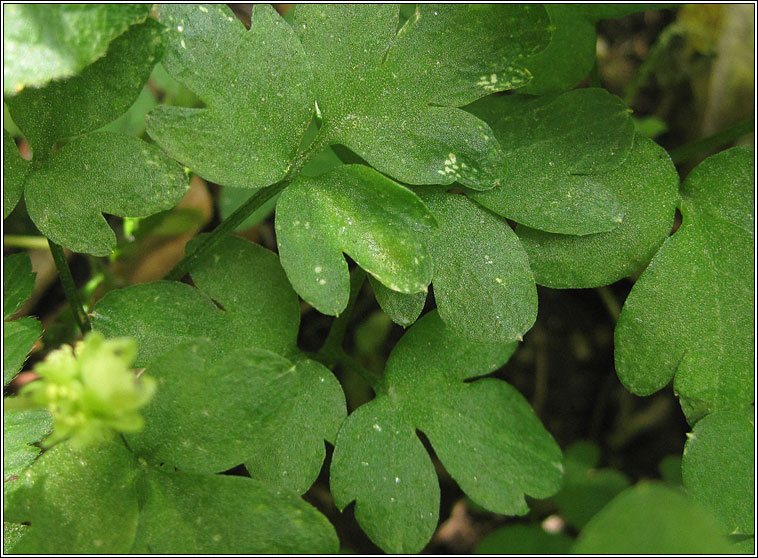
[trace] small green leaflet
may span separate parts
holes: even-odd
[[[432,462],[417,434],[417,429],[426,435],[445,468],[472,500],[492,511],[504,514],[522,514],[529,511],[523,496],[548,497],[558,489],[562,470],[560,450],[521,395],[505,382],[493,379],[464,382],[467,378],[488,374],[501,366],[512,354],[516,344],[479,344],[453,334],[434,311],[421,318],[403,337],[390,356],[383,381],[374,400],[358,408],[344,423],[339,433],[332,463],[330,484],[337,506],[342,509],[355,499],[355,515],[362,528],[376,544],[389,553],[416,553],[426,545],[436,528],[439,510],[439,488]]]
[[[523,59],[545,47],[550,37],[548,16],[540,5],[419,5],[413,14],[398,31],[398,7],[394,5],[303,5],[295,7],[294,26],[313,67],[315,97],[323,120],[321,136],[325,142],[347,146],[381,172],[408,184],[450,184],[456,181],[476,189],[487,189],[499,184],[504,156],[493,133],[484,122],[457,108],[488,94],[521,86],[531,78],[523,66]]]
[[[144,217],[173,207],[188,189],[185,173],[176,163],[154,146],[135,138],[106,132],[89,133],[112,121],[129,108],[138,96],[153,67],[163,52],[163,26],[153,20],[148,21],[134,26],[112,43],[106,56],[84,69],[81,74],[62,81],[55,81],[40,89],[27,89],[7,101],[14,119],[32,145],[34,152],[33,170],[27,173],[23,188],[28,213],[41,232],[50,239],[75,251],[101,256],[108,255],[116,245],[115,236],[102,214],[106,213],[124,217]],[[51,150],[55,142],[77,136],[57,150]]]
[[[573,540],[565,534],[548,532],[538,524],[509,524],[490,533],[481,540],[474,550],[474,554],[505,555],[569,555]]]
[[[18,486],[5,498],[5,521],[31,524],[11,551],[20,554],[123,554],[129,551],[136,531],[138,515],[137,493],[134,482],[137,472],[133,455],[120,442],[109,442],[75,451],[66,443],[60,444],[45,452],[21,478]]]
[[[609,284],[630,275],[647,263],[668,236],[674,221],[678,180],[676,171],[667,153],[651,140],[637,135],[630,156],[619,167],[603,176],[603,181],[619,202],[624,214],[623,222],[611,231],[581,236],[548,233],[520,225],[515,230],[529,256],[536,283],[553,288],[588,288]]]
[[[686,443],[682,460],[683,483],[688,493],[701,504],[710,510],[721,522],[726,534],[754,534],[755,522],[755,502],[753,494],[755,483],[755,431],[753,419],[754,410],[751,405],[747,411],[718,411],[710,414],[697,422]]]
[[[131,335],[138,340],[140,351],[137,364],[148,367],[150,374],[163,379],[153,402],[145,410],[147,425],[143,432],[135,436],[135,450],[151,459],[175,462],[193,471],[218,471],[246,462],[255,478],[268,480],[271,484],[303,494],[317,477],[325,456],[324,439],[333,440],[346,413],[344,396],[336,378],[320,364],[302,359],[296,348],[299,319],[299,302],[274,254],[260,246],[236,237],[228,237],[191,271],[196,288],[177,282],[162,281],[109,292],[94,308],[93,328],[109,336]],[[190,349],[177,351],[177,346],[190,342],[198,345],[196,357]],[[165,424],[175,424],[174,435],[165,438]],[[192,435],[178,426],[187,423]],[[220,381],[231,392],[216,388]],[[189,370],[196,371],[192,378],[184,379]]]
[[[20,371],[34,343],[42,333],[41,323],[34,317],[25,317],[14,321],[3,321],[3,385],[6,386]],[[36,275],[32,270],[31,262],[28,254],[24,253],[10,254],[3,259],[3,308],[4,320],[8,320],[16,311],[32,294]]]
[[[589,442],[577,442],[568,447],[564,452],[564,461],[565,473],[561,489],[553,498],[563,517],[576,528],[581,530],[587,522],[618,494],[630,485],[629,479],[622,472],[608,468],[597,468],[600,456],[598,447]]]
[[[311,73],[303,49],[290,27],[271,6],[261,4],[253,6],[249,31],[224,5],[198,5],[166,4],[159,7],[159,18],[171,29],[167,54],[162,63],[168,72],[195,93],[207,106],[201,109],[161,106],[148,114],[148,134],[170,154],[205,179],[227,186],[261,188],[282,179],[289,169],[314,110],[313,98],[310,91]]]
[[[437,223],[416,194],[367,166],[359,165],[344,165],[316,178],[298,177],[281,195],[277,205],[276,226],[277,240],[281,262],[295,290],[321,313],[336,315],[345,309],[349,296],[349,274],[343,251],[381,282],[393,290],[405,293],[425,291],[431,279],[432,265],[426,246],[426,240]]]
[[[26,175],[30,167],[30,163],[22,158],[17,147],[15,142],[8,132],[4,128],[3,133],[3,218],[8,217],[19,201],[23,193],[23,187]]]
[[[147,470],[144,476],[145,503],[141,509],[136,545],[132,552],[168,554],[335,554],[339,546],[337,535],[328,520],[312,506],[296,496],[289,494],[281,495],[268,485],[249,478],[221,475],[201,475],[182,472],[167,472],[160,470]]]
[[[110,42],[134,24],[144,21],[151,10],[151,4],[52,4],[48,5],[26,4],[10,4],[3,6],[4,30],[3,48],[4,95],[13,95],[27,87],[41,87],[51,80],[72,76],[105,54]]]
[[[651,554],[729,554],[733,552],[730,544],[722,532],[715,518],[708,513],[679,490],[660,483],[642,482],[622,492],[598,513],[583,529],[573,548],[574,554],[607,554],[628,555]]]
[[[620,99],[601,89],[579,89],[556,96],[535,97],[518,95],[486,98],[466,109],[490,124],[503,148],[508,164],[500,186],[486,192],[470,192],[471,196],[484,206],[521,224],[552,233],[583,235],[614,230],[624,218],[624,211],[617,194],[608,182],[607,174],[617,168],[630,154],[634,138],[634,127],[627,107]]]
[[[705,160],[689,174],[682,188],[683,225],[662,246],[627,298],[615,332],[615,357],[617,374],[625,386],[636,394],[646,395],[661,389],[675,376],[674,385],[690,424],[709,412],[724,409],[737,409],[754,402],[754,335],[753,331],[754,277],[751,261],[754,255],[754,150],[745,146],[724,151]]]
[[[537,312],[537,292],[527,256],[515,234],[506,221],[463,196],[418,188],[418,193],[439,224],[439,229],[430,239],[429,246],[434,268],[433,278],[434,296],[441,319],[458,334],[476,340],[509,342],[519,339],[533,326]],[[378,301],[387,314],[402,325],[409,325],[417,318],[424,306],[424,297],[395,293],[374,285]]]

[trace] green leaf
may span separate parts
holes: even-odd
[[[631,153],[621,166],[603,176],[603,182],[618,200],[624,214],[623,222],[612,231],[581,236],[548,233],[519,225],[516,231],[530,259],[532,269],[537,283],[554,288],[587,288],[610,284],[633,273],[647,263],[670,233],[674,218],[678,178],[674,167],[665,151],[647,138],[637,136]]]
[[[488,378],[469,383],[463,380],[492,372],[504,363],[515,349],[515,344],[482,344],[454,335],[434,311],[425,315],[404,336],[391,354],[382,385],[377,387],[377,397],[351,414],[341,427],[333,457],[330,482],[336,505],[342,509],[355,499],[355,515],[362,528],[375,543],[389,553],[407,553],[420,551],[431,537],[436,527],[439,509],[439,491],[432,462],[416,432],[420,430],[426,435],[444,467],[472,500],[490,510],[502,514],[524,514],[527,510],[524,493],[537,497],[547,497],[557,490],[562,470],[560,450],[521,395],[506,383]]]
[[[41,324],[37,319],[30,317],[26,317],[3,324],[3,385],[6,386],[20,371],[34,343],[42,334]],[[36,273],[32,271],[31,261],[28,253],[16,253],[3,258],[3,308],[4,320],[8,320],[31,295],[34,287]]]
[[[187,472],[223,472],[247,460],[256,465],[249,468],[256,478],[302,493],[316,480],[325,456],[324,439],[333,440],[346,413],[344,398],[339,384],[329,371],[312,361],[302,361],[294,365],[288,360],[271,352],[258,349],[246,349],[229,352],[216,361],[209,343],[184,344],[153,361],[146,372],[156,378],[160,387],[154,398],[144,411],[146,426],[141,432],[127,436],[130,448],[138,455],[155,464],[166,463]]]
[[[755,554],[755,537],[749,537],[733,544],[731,548],[730,552],[734,553],[743,554]]]
[[[581,529],[597,513],[618,494],[630,485],[629,479],[622,472],[612,469],[596,469],[599,459],[599,452],[596,446],[588,442],[577,442],[565,450],[564,455],[565,473],[561,489],[553,498],[563,517],[576,528]]]
[[[683,481],[682,478],[682,456],[679,454],[672,454],[664,457],[659,463],[658,468],[661,478],[664,481],[675,486],[681,486]]]
[[[3,487],[6,494],[20,484],[17,479],[28,466],[37,458],[41,451],[38,447],[30,445],[40,441],[52,431],[52,421],[49,413],[44,409],[27,409],[23,410],[11,409],[4,409],[3,416]]]
[[[368,278],[375,295],[377,301],[384,312],[396,323],[404,327],[410,326],[417,320],[424,308],[427,297],[427,293],[423,292],[406,295],[399,293],[388,288],[383,285],[371,276]]]
[[[193,268],[192,277],[197,289],[175,281],[163,281],[132,286],[110,292],[99,301],[93,312],[93,328],[104,333],[107,337],[130,336],[137,339],[139,350],[137,366],[147,366],[157,357],[184,342],[207,339],[212,341],[218,358],[225,352],[240,348],[255,347],[286,356],[295,353],[299,318],[298,298],[290,286],[275,254],[260,246],[236,237],[227,237],[204,259]],[[202,236],[192,242],[199,242]]]
[[[29,171],[30,163],[22,158],[15,142],[8,132],[3,129],[3,218],[8,217],[19,201],[23,193],[23,187],[26,175]]]
[[[710,414],[697,422],[685,446],[682,462],[682,475],[685,488],[692,497],[709,510],[720,520],[727,534],[754,534],[755,522],[755,503],[753,490],[755,485],[755,430],[753,420],[753,407],[749,407],[749,412],[721,411]]]
[[[66,444],[59,444],[43,454],[21,478],[18,486],[6,497],[4,520],[30,524],[11,552],[20,554],[117,554],[129,552],[136,531],[138,515],[137,497],[133,480],[137,471],[133,456],[121,443],[109,442],[77,450]]]
[[[597,21],[601,19],[619,17],[647,9],[656,9],[657,5],[580,4],[576,5],[558,4],[546,4],[545,8],[549,16],[553,31],[551,40],[545,49],[527,58],[524,63],[534,78],[525,86],[519,89],[519,93],[538,95],[557,93],[571,89],[582,82],[595,64],[597,39],[595,29]]]
[[[294,26],[313,65],[316,100],[324,121],[321,134],[326,142],[345,145],[378,170],[408,184],[449,184],[456,181],[476,189],[486,189],[497,185],[502,174],[503,154],[489,127],[478,119],[456,108],[490,93],[522,86],[531,77],[522,65],[525,57],[544,48],[549,39],[548,18],[542,6],[508,5],[419,5],[411,18],[398,31],[398,7],[394,5],[300,5],[295,8]]]
[[[429,245],[434,267],[433,281],[435,298],[441,319],[459,335],[488,342],[517,340],[532,327],[537,315],[537,293],[527,256],[515,234],[506,221],[462,196],[436,192],[423,192],[421,196],[441,227]]]
[[[472,192],[471,196],[488,208],[523,225],[554,233],[583,235],[614,230],[623,220],[625,211],[619,195],[608,181],[607,174],[617,168],[630,154],[634,138],[634,129],[627,106],[618,98],[601,89],[581,89],[555,96],[539,97],[519,96],[489,97],[467,109],[491,125],[505,152],[509,165],[499,187],[487,192]]]
[[[30,258],[27,253],[16,253],[3,258],[3,318],[6,320],[11,317],[20,306],[31,296],[34,286],[36,273],[33,272]]]
[[[684,222],[677,232],[666,241],[635,285],[626,301],[615,332],[615,356],[617,373],[624,385],[636,394],[646,395],[661,389],[675,376],[674,386],[690,423],[713,410],[742,407],[753,402],[754,395],[753,268],[749,265],[754,253],[754,186],[753,149],[739,146],[708,158],[692,171],[683,185],[681,208]]]
[[[15,321],[3,323],[3,385],[6,386],[21,370],[33,345],[42,334],[42,325],[36,318],[26,317]]]
[[[108,132],[97,132],[75,139],[53,154],[27,178],[25,192],[28,213],[41,232],[54,241],[75,251],[100,256],[108,255],[116,245],[116,236],[101,213],[106,213],[124,217],[144,217],[172,207],[180,200],[188,188],[186,175],[180,167],[156,147],[139,139]]]
[[[11,4],[3,7],[4,25],[4,95],[12,95],[27,87],[39,87],[54,79],[66,78],[75,74],[105,54],[110,42],[133,24],[144,21],[151,9],[151,4],[58,4],[46,5],[24,4]]]
[[[716,520],[680,491],[659,483],[641,483],[622,492],[586,525],[573,548],[574,554],[618,554],[622,555],[649,554],[727,554],[732,552],[730,542],[723,536]]]
[[[424,291],[431,280],[432,268],[425,241],[435,224],[434,219],[416,194],[368,167],[361,165],[343,165],[317,178],[298,177],[281,195],[277,205],[276,226],[277,240],[281,262],[293,287],[307,301],[324,314],[337,315],[345,309],[349,296],[349,276],[347,263],[341,253],[346,253],[363,268],[392,290],[408,293]]]
[[[526,524],[512,524],[500,528],[490,533],[480,541],[474,550],[474,554],[544,555],[550,555],[554,554],[567,555],[571,550],[572,539],[565,535],[550,533],[538,525]]]
[[[336,379],[321,366],[306,360],[293,363],[266,351],[297,358],[296,342],[299,322],[299,304],[274,253],[240,238],[229,237],[193,269],[192,278],[198,289],[176,282],[157,282],[109,292],[95,307],[93,327],[109,336],[129,335],[138,339],[140,352],[137,365],[149,366],[151,375],[166,378],[145,413],[147,427],[138,437],[146,439],[144,452],[173,452],[155,456],[175,460],[179,454],[182,467],[218,471],[246,461],[254,477],[303,493],[316,479],[325,455],[323,439],[333,441],[345,413],[344,396]],[[172,357],[157,358],[184,343],[210,341],[210,348],[203,348],[201,356],[194,357],[190,351],[175,350]],[[265,361],[281,363],[280,377],[266,375]],[[167,422],[175,423],[176,445],[166,442]],[[185,422],[195,425],[192,437],[182,429]],[[230,415],[238,422],[236,429],[229,426]],[[204,409],[218,420],[212,421],[201,413]],[[241,349],[248,351],[252,358],[233,351]],[[202,431],[203,444],[194,443]],[[258,354],[268,355],[258,363]],[[229,401],[240,401],[237,406],[230,405]],[[189,370],[197,371],[185,378]],[[191,446],[182,446],[187,439]],[[201,445],[207,453],[194,446]],[[150,419],[152,412],[159,418]]]
[[[35,161],[40,162],[46,157],[56,141],[95,130],[114,120],[127,110],[137,99],[153,68],[164,52],[164,27],[154,20],[150,19],[144,23],[134,26],[112,43],[106,56],[84,69],[81,74],[62,81],[55,81],[40,89],[27,89],[7,100],[12,116],[33,148]]]
[[[334,528],[320,512],[296,496],[279,494],[270,487],[248,478],[233,476],[148,471],[144,477],[146,500],[141,509],[139,539],[144,544],[146,552],[164,554],[335,554],[339,545]]]
[[[230,9],[221,5],[191,5],[171,4],[160,6],[160,18],[171,30],[168,51],[162,63],[169,73],[199,96],[207,107],[200,109],[160,106],[148,115],[148,134],[173,157],[207,180],[227,186],[258,188],[271,184],[283,178],[289,169],[303,135],[311,119],[314,107],[310,90],[311,72],[306,57],[290,26],[269,5],[253,5],[249,30],[235,17]]]

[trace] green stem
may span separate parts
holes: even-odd
[[[3,238],[4,246],[15,248],[22,248],[47,250],[49,246],[47,238],[43,236],[6,235]]]
[[[673,163],[678,164],[688,160],[699,154],[712,151],[724,145],[731,143],[742,136],[754,131],[755,122],[753,117],[749,117],[732,126],[707,137],[679,147],[669,152]]]
[[[190,252],[170,271],[164,280],[180,280],[192,269],[197,262],[204,257],[228,235],[238,228],[249,216],[266,202],[285,189],[294,178],[299,174],[303,167],[312,157],[316,153],[328,145],[329,141],[328,133],[322,128],[307,149],[295,157],[291,166],[284,178],[280,181],[268,187],[258,190],[231,215],[223,221]]]
[[[335,359],[343,350],[342,346],[349,321],[357,299],[358,294],[366,278],[366,273],[361,267],[356,267],[351,274],[350,283],[350,295],[348,303],[344,312],[333,321],[326,339],[319,353],[327,359]]]
[[[627,86],[624,93],[624,100],[627,105],[632,106],[640,89],[646,84],[652,72],[658,64],[662,56],[672,39],[682,33],[680,26],[674,22],[663,30],[658,39],[645,60],[639,68],[635,77]]]
[[[603,286],[596,289],[609,315],[614,323],[617,322],[621,312],[621,306],[608,287]]]
[[[48,239],[48,244],[62,284],[65,293],[72,311],[74,318],[79,328],[83,334],[91,331],[91,325],[88,316],[84,310],[65,255],[61,246]]]
[[[257,209],[270,199],[280,192],[289,184],[289,180],[284,180],[257,191],[233,213],[223,221],[207,236],[199,243],[195,250],[188,253],[169,273],[164,279],[168,280],[180,280],[192,269],[194,265],[240,225]]]

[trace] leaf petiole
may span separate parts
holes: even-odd
[[[70,306],[75,320],[81,332],[84,334],[91,330],[91,325],[88,317],[82,305],[82,303],[62,247],[48,238],[48,244],[61,281],[62,285]]]

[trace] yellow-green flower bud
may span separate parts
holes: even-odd
[[[143,374],[138,376],[132,366],[137,354],[136,340],[129,338],[105,339],[99,332],[91,332],[74,347],[64,346],[50,353],[45,360],[34,368],[40,379],[28,384],[20,390],[18,404],[30,403],[46,407],[51,414],[54,422],[54,433],[45,441],[48,446],[65,439],[69,439],[73,445],[81,446],[110,437],[116,432],[134,432],[143,428],[144,422],[139,410],[147,404],[156,390],[156,382]]]

